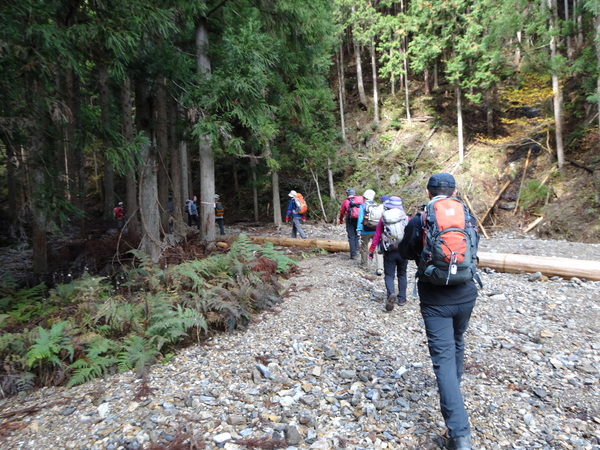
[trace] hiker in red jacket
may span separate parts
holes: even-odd
[[[359,250],[359,241],[360,237],[357,232],[358,214],[358,207],[354,206],[356,201],[363,202],[363,196],[355,196],[355,190],[351,188],[346,189],[347,198],[342,203],[339,215],[339,220],[340,224],[346,222],[346,228],[350,249],[350,258],[355,260],[358,256]],[[356,207],[356,216],[352,213]]]

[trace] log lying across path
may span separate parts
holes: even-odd
[[[479,252],[479,267],[487,267],[501,272],[514,273],[532,273],[539,272],[547,276],[559,276],[565,278],[575,277],[590,280],[600,281],[600,261],[581,260],[565,258],[547,257],[502,253]],[[347,241],[324,240],[314,239],[298,239],[281,237],[249,236],[254,242],[260,243],[271,242],[275,245],[283,246],[316,247],[332,252],[349,252],[349,245]]]

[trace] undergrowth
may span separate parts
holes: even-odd
[[[272,307],[280,301],[280,286],[275,276],[289,270],[296,263],[269,244],[262,247],[255,245],[244,235],[240,235],[228,252],[216,254],[201,260],[192,260],[164,269],[150,263],[143,253],[134,251],[135,265],[124,269],[122,281],[114,288],[110,279],[86,275],[68,285],[58,285],[50,290],[44,285],[18,290],[10,279],[0,280],[0,355],[4,363],[0,370],[0,396],[13,395],[36,387],[62,385],[73,386],[104,376],[134,369],[140,377],[155,363],[168,361],[177,349],[200,341],[211,333],[244,329],[254,314]]]

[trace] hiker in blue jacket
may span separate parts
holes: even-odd
[[[288,195],[290,197],[290,201],[288,203],[285,219],[286,222],[289,222],[290,215],[292,218],[292,228],[291,237],[296,238],[298,233],[302,239],[308,238],[302,228],[301,223],[306,220],[305,214],[301,214],[297,209],[297,207],[295,199],[297,194],[295,190],[291,190]]]

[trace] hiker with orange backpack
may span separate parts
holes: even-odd
[[[430,177],[426,187],[429,202],[421,213],[409,221],[399,247],[402,257],[415,261],[419,267],[416,275],[421,314],[425,327],[430,355],[437,382],[441,411],[448,429],[449,441],[446,448],[467,450],[471,449],[469,421],[460,388],[464,367],[464,338],[478,293],[475,281],[481,284],[476,268],[478,243],[479,239],[474,218],[467,208],[456,196],[456,181],[450,173],[436,173]]]
[[[306,239],[307,237],[300,224],[306,220],[307,205],[302,195],[293,190],[288,193],[290,200],[288,203],[285,221],[288,222],[291,215],[292,219],[292,228],[291,237],[295,239],[298,233],[302,239]]]

